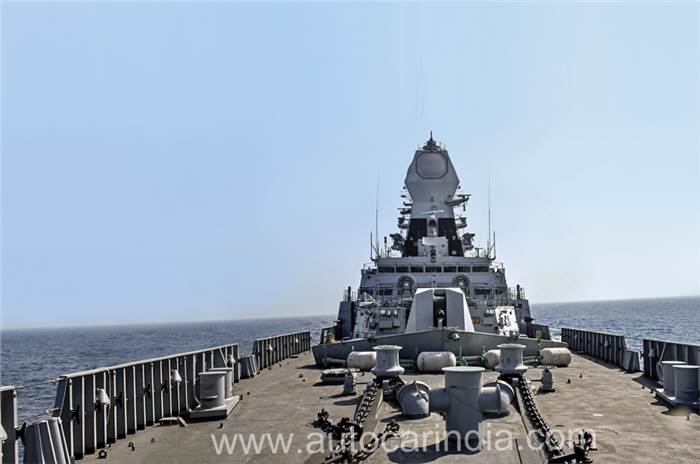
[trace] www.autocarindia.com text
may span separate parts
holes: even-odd
[[[412,430],[400,431],[399,436],[373,446],[372,434],[366,433],[358,440],[351,440],[350,452],[356,452],[362,450],[375,452],[379,446],[386,453],[400,451],[406,453],[435,452],[465,452],[489,451],[504,452],[527,448],[538,451],[543,445],[537,438],[535,431],[531,431],[527,437],[513,434],[510,430],[485,430],[480,434],[476,431],[468,433],[463,438],[454,432],[446,432],[439,427],[418,432]],[[284,433],[230,433],[211,434],[211,442],[216,455],[252,454],[309,455],[319,453],[330,454],[336,447],[337,443],[328,434],[318,431],[306,434]],[[582,429],[552,429],[551,434],[561,443],[573,444],[579,442]],[[595,448],[596,438],[596,431],[587,429],[592,435],[592,444]]]

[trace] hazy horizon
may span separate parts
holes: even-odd
[[[283,319],[298,319],[328,317],[333,319],[337,317],[337,311],[332,311],[328,313],[306,314],[296,314],[265,316],[258,317],[254,316],[243,316],[230,318],[214,319],[181,320],[177,321],[144,321],[136,323],[106,323],[94,325],[74,325],[66,326],[60,325],[25,327],[0,327],[0,331],[17,331],[40,330],[63,329],[105,328],[126,327],[156,326],[171,325],[195,324],[199,323],[206,324],[217,322],[249,321]],[[677,296],[667,296],[648,298],[626,298],[606,300],[586,300],[570,301],[548,302],[536,302],[530,301],[531,307],[536,309],[537,306],[552,306],[585,303],[625,302],[634,301],[661,300],[686,299],[698,299],[700,302],[700,295],[681,295]]]
[[[522,285],[533,304],[700,295],[700,3],[654,4],[580,3],[554,4],[459,4],[117,3],[83,2],[62,4],[2,2],[2,307],[1,328],[230,319],[253,314],[335,313],[345,287],[356,288],[369,253],[369,232],[374,229],[377,176],[380,180],[379,223],[381,237],[395,232],[400,190],[415,149],[432,133],[447,147],[465,192],[473,194],[466,213],[478,245],[485,245],[490,178],[491,221],[510,286]]]

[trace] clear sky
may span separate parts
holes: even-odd
[[[106,3],[89,2],[68,4],[2,3],[2,326],[13,327],[165,321],[335,313],[344,286],[359,284],[359,269],[369,256],[369,231],[374,228],[375,183],[380,176],[380,228],[383,234],[394,233],[403,177],[414,150],[431,131],[449,150],[465,191],[472,193],[470,227],[485,244],[489,171],[492,185],[492,222],[498,238],[498,260],[505,262],[510,284],[522,283],[533,302],[700,294],[700,4],[599,2],[510,4],[374,4]]]

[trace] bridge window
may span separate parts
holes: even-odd
[[[395,272],[395,271],[394,267],[379,267],[378,269],[380,273],[391,273]]]
[[[471,267],[469,266],[459,266],[458,268],[458,272],[465,273],[467,273],[471,272]]]
[[[454,266],[444,266],[443,270],[445,271],[443,272],[457,272],[457,268]]]
[[[440,266],[426,266],[425,268],[425,272],[442,272],[442,267]]]
[[[489,267],[487,266],[475,266],[471,269],[473,269],[473,272],[487,272],[489,271]]]
[[[397,273],[407,273],[409,268],[404,266],[398,267],[398,266],[395,268]]]
[[[475,288],[474,291],[475,295],[481,296],[490,295],[491,293],[491,289],[487,288]]]
[[[424,271],[424,270],[423,266],[411,266],[410,268],[410,272],[415,273],[423,273]]]

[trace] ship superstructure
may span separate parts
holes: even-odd
[[[461,191],[459,178],[447,150],[434,140],[431,133],[430,138],[421,149],[416,150],[406,174],[398,220],[399,231],[384,238],[382,247],[377,240],[372,247],[372,261],[362,268],[360,286],[355,293],[348,287],[340,304],[337,333],[340,338],[362,338],[405,332],[416,292],[422,289],[437,289],[436,296],[441,297],[439,289],[458,288],[463,292],[475,331],[480,332],[515,335],[530,319],[529,304],[521,287],[509,288],[506,281],[505,267],[495,259],[495,237],[489,237],[487,246],[481,249],[474,244],[475,234],[467,230],[466,208],[471,195]]]

